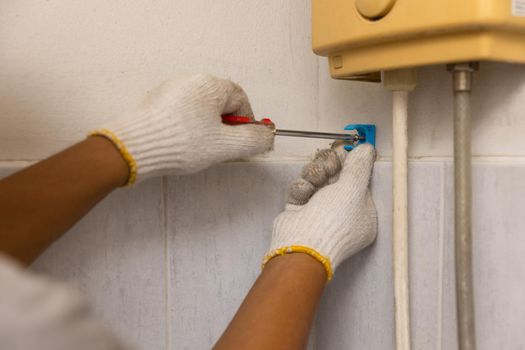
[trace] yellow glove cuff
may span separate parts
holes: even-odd
[[[327,274],[327,280],[330,281],[333,276],[333,270],[329,258],[324,256],[315,250],[311,248],[303,246],[289,246],[283,247],[272,251],[263,258],[262,268],[273,258],[277,256],[282,256],[286,254],[297,253],[303,253],[309,255],[321,263],[325,269]]]
[[[115,146],[128,166],[129,170],[129,176],[127,182],[121,187],[129,186],[133,185],[136,181],[137,177],[137,164],[135,160],[124,144],[114,133],[109,130],[105,129],[98,129],[100,130],[95,130],[89,133],[88,136],[101,136],[106,138],[112,142]]]

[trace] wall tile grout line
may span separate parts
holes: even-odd
[[[170,293],[171,295],[171,284],[170,261],[170,254],[167,217],[167,207],[168,185],[167,177],[163,176],[161,179],[161,218],[162,222],[161,225],[163,232],[164,242],[164,275],[165,311],[166,332],[165,337],[166,350],[171,350],[172,341],[171,336],[171,314],[170,310],[171,300]]]
[[[244,160],[237,160],[224,163],[229,164],[275,164],[284,163],[305,162],[311,159],[309,156],[278,156],[274,157],[262,156],[257,156],[252,158],[248,158]],[[512,163],[522,165],[525,163],[525,156],[490,156],[474,155],[472,158],[474,163],[487,163],[496,165],[499,164],[508,165],[508,163]],[[37,160],[0,160],[0,169],[3,168],[18,170],[31,165],[41,160],[41,159]],[[411,163],[424,162],[443,162],[452,161],[454,158],[447,156],[412,156],[408,158]],[[382,156],[379,154],[376,162],[391,162],[392,158],[389,156]]]
[[[320,71],[321,67],[320,62],[321,58],[317,56],[316,61],[316,75],[317,73],[316,80],[316,102],[315,100],[316,108],[316,114],[315,118],[316,124],[316,128],[319,129],[320,121],[320,91],[321,93],[320,84],[320,78],[321,76]],[[316,332],[317,324],[316,319],[317,321],[317,316],[316,316],[312,325],[311,333],[313,334],[309,338],[312,342],[311,346],[312,350],[317,350],[317,336]],[[318,310],[316,313],[317,314]]]
[[[446,162],[442,162],[440,166],[440,202],[439,233],[439,240],[438,281],[438,289],[437,312],[437,347],[436,345],[437,350],[442,350],[443,342],[443,323],[444,291],[444,278],[445,250],[445,246],[444,242],[445,238],[445,210],[446,180]]]

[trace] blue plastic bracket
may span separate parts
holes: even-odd
[[[346,145],[345,148],[347,151],[351,151],[355,147],[361,144],[366,143],[372,144],[375,148],[376,138],[376,126],[372,124],[348,124],[343,130],[355,130],[360,138],[363,137],[365,138],[356,142],[352,145]]]

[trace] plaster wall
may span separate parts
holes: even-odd
[[[0,169],[3,175],[72,144],[106,119],[116,117],[137,103],[146,91],[164,80],[204,71],[240,82],[250,96],[256,115],[273,119],[280,128],[337,132],[347,123],[375,123],[378,127],[378,161],[373,182],[374,197],[380,216],[380,234],[375,245],[344,265],[325,293],[310,346],[319,349],[393,349],[390,233],[390,167],[391,145],[390,96],[380,85],[330,80],[325,59],[314,56],[310,48],[310,3],[298,0],[242,1],[237,0],[149,1],[68,1],[50,0],[6,2],[0,6]],[[258,273],[259,260],[269,243],[272,219],[281,211],[286,184],[297,175],[309,154],[327,142],[285,138],[277,140],[274,152],[245,162],[223,165],[193,176],[152,180],[130,190],[118,190],[40,258],[32,268],[72,282],[88,295],[101,318],[121,335],[145,349],[207,349],[216,340]],[[525,321],[525,277],[519,266],[524,266],[523,209],[525,155],[523,106],[525,102],[525,66],[484,63],[475,80],[473,137],[476,272],[478,323],[481,349],[518,348],[525,342],[521,329]],[[413,93],[410,108],[412,305],[415,349],[455,349],[452,251],[452,187],[450,157],[452,153],[452,113],[451,78],[443,66],[422,68],[419,88]]]
[[[326,60],[312,54],[310,46],[310,5],[302,1],[250,1],[228,0],[219,2],[208,0],[182,1],[126,1],[122,0],[78,2],[50,1],[13,2],[2,5],[0,13],[0,75],[2,82],[0,89],[0,160],[40,159],[82,138],[85,133],[105,120],[116,117],[138,103],[147,90],[165,80],[204,71],[239,82],[249,92],[256,115],[271,117],[280,128],[338,131],[347,123],[374,122],[379,128],[379,153],[387,158],[391,153],[390,96],[380,85],[330,80]],[[525,97],[525,67],[507,64],[484,64],[476,79],[473,140],[473,153],[480,156],[523,156],[525,151],[521,138],[525,125],[521,102]],[[410,153],[414,157],[451,155],[451,79],[443,66],[422,69],[420,84],[411,101]],[[306,156],[324,142],[290,139],[279,139],[274,153],[267,156],[271,159],[282,156]]]

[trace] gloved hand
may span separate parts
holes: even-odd
[[[293,182],[290,188],[285,211],[278,216],[274,222],[271,246],[263,262],[263,266],[275,256],[298,252],[309,254],[323,264],[327,272],[328,281],[332,278],[333,273],[342,261],[363,249],[374,241],[377,233],[377,213],[368,187],[375,158],[375,151],[372,145],[366,144],[357,147],[349,153],[344,150],[341,145],[334,145],[333,149],[320,150],[314,160],[303,169],[301,178]]]
[[[245,92],[235,83],[204,74],[200,74],[186,79],[166,82],[152,91],[138,108],[90,134],[104,136],[111,140],[119,150],[128,164],[130,171],[128,186],[139,180],[155,176],[193,173],[223,161],[247,157],[268,151],[273,147],[273,131],[264,125],[249,125],[230,126],[222,123],[221,114],[235,114],[253,117],[253,113]]]

